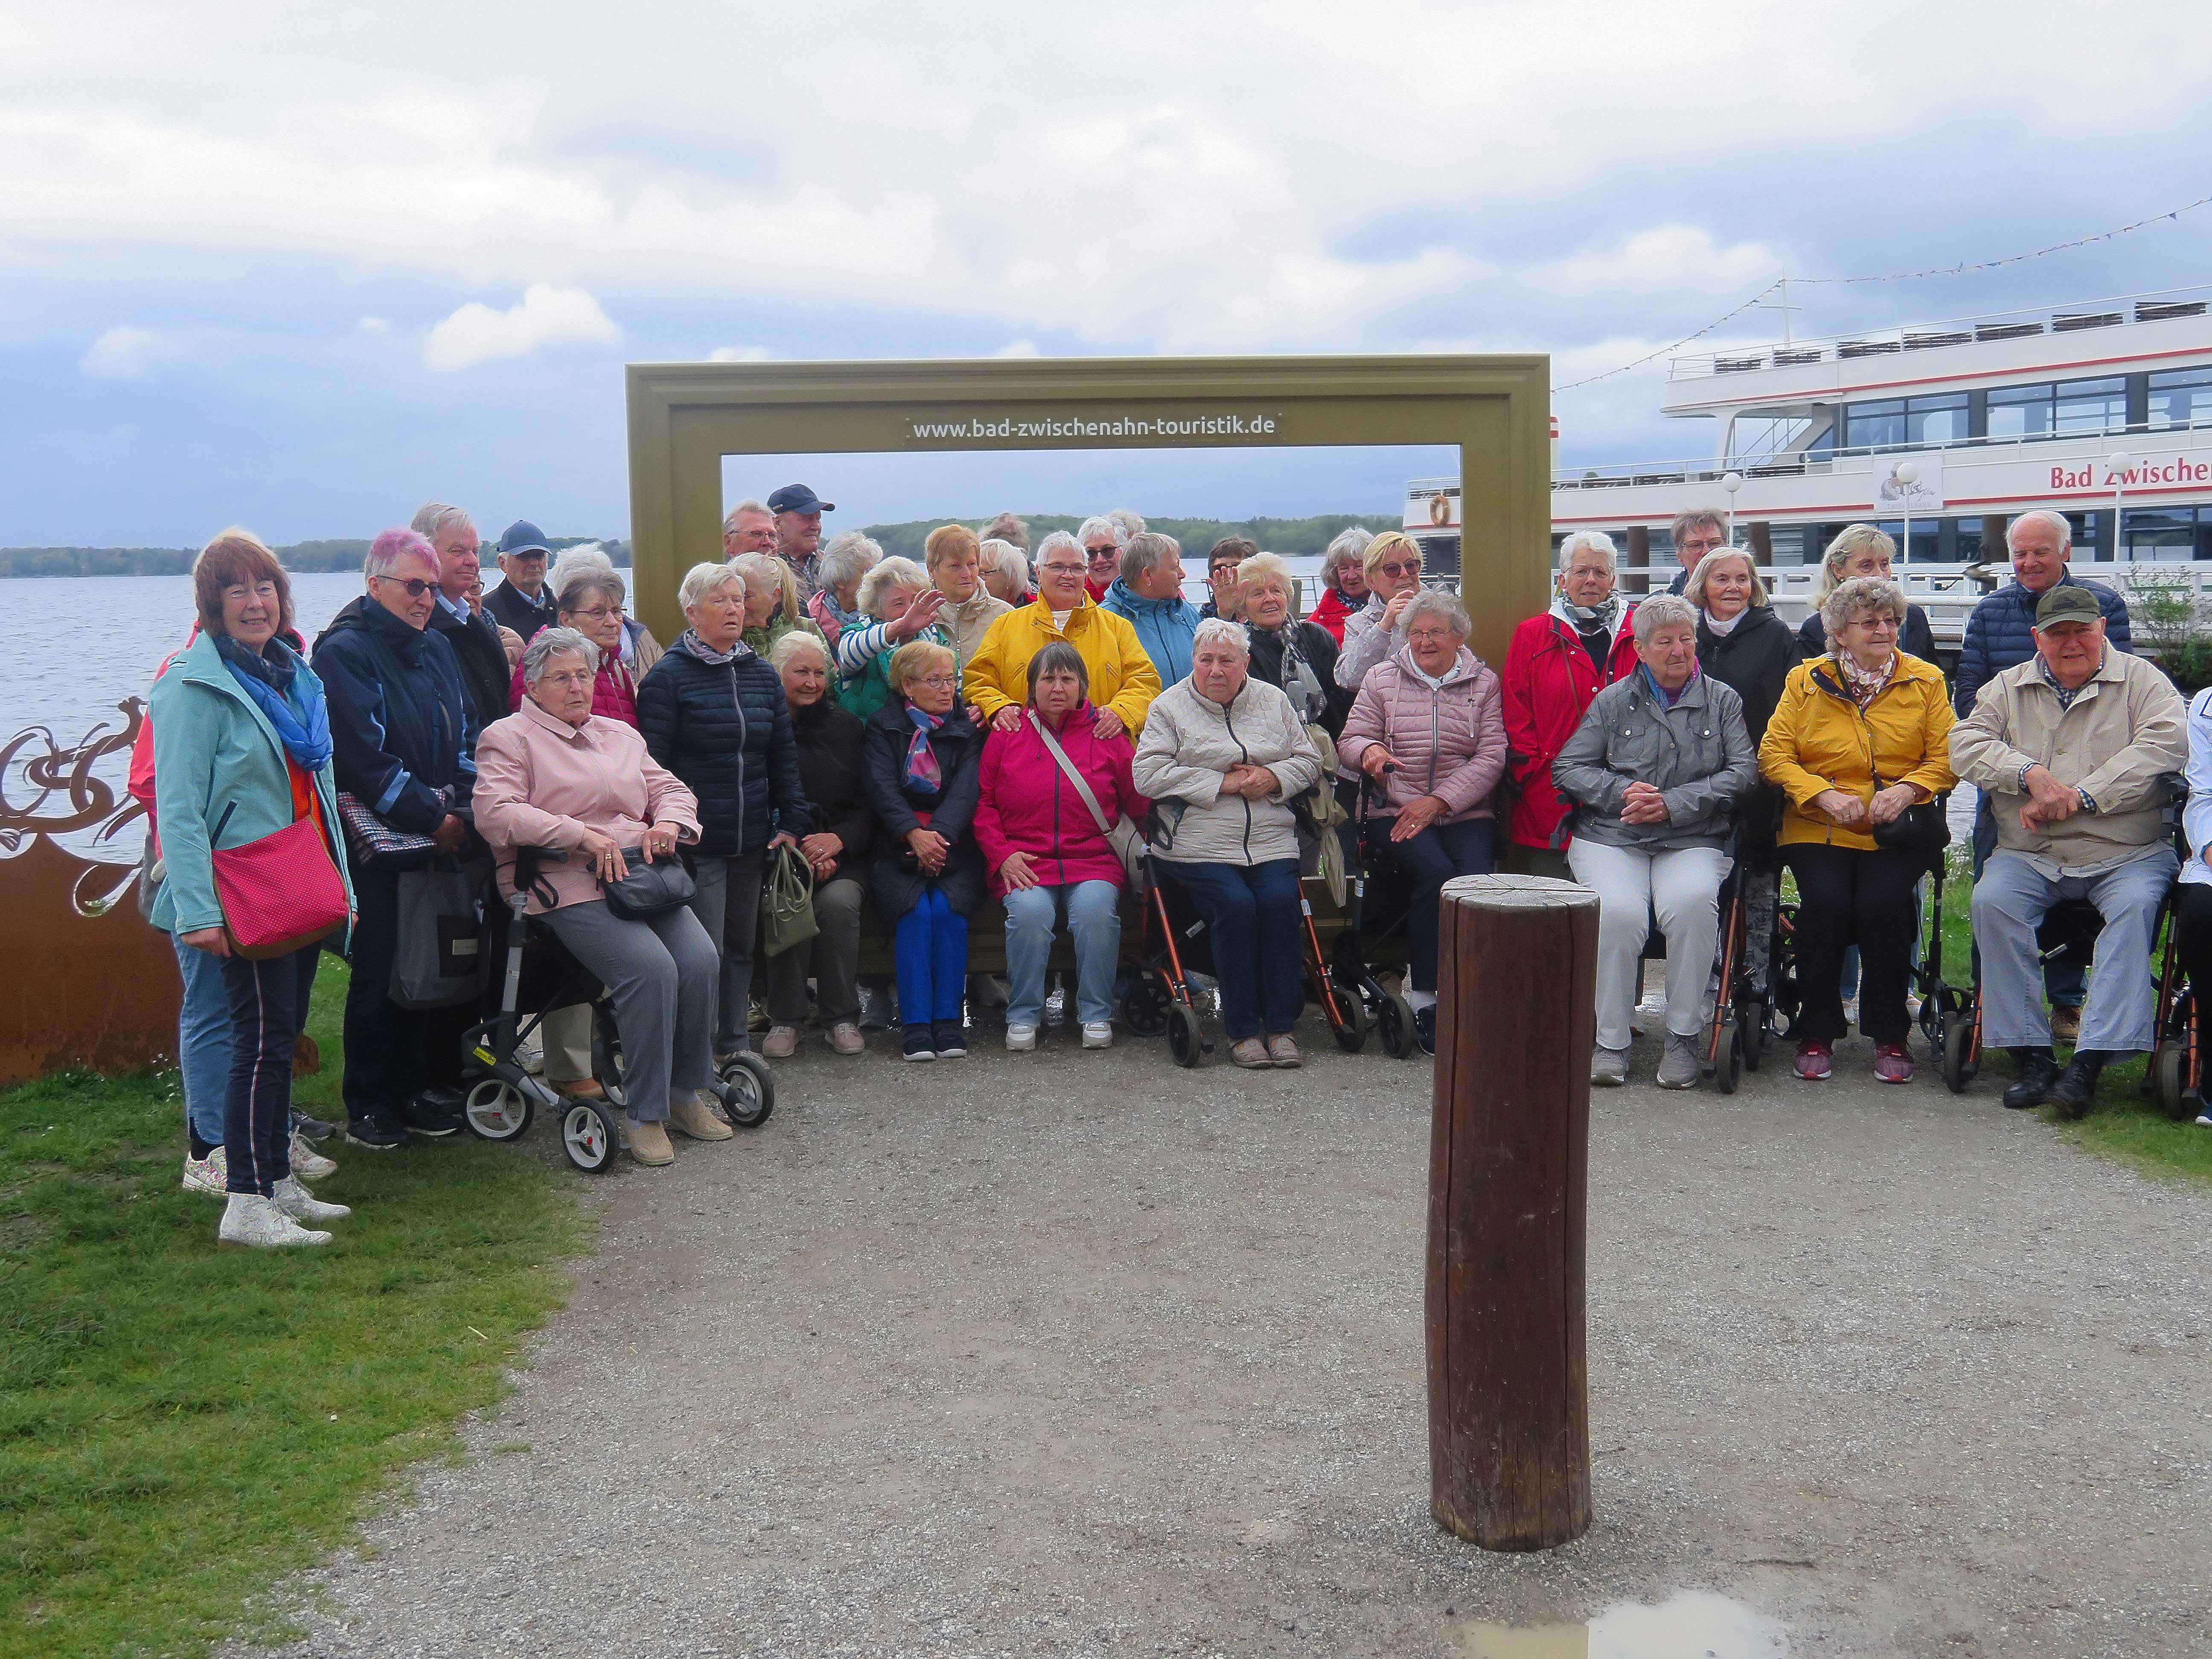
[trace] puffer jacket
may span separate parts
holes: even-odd
[[[1871,851],[1876,843],[1866,830],[1837,824],[1810,807],[1814,798],[1832,787],[1870,801],[1878,775],[1882,787],[1905,781],[1937,795],[1957,781],[1949,761],[1949,733],[1956,720],[1937,667],[1899,651],[1893,678],[1863,713],[1843,686],[1832,657],[1801,664],[1791,672],[1758,752],[1760,775],[1780,787],[1787,799],[1779,842],[1785,847],[1801,842]]]
[[[1014,852],[1027,854],[1040,884],[1056,886],[1091,879],[1124,884],[1126,874],[1117,852],[1031,722],[1042,717],[1026,710],[1022,722],[1009,732],[992,731],[988,736],[981,761],[980,798],[973,822],[994,896],[1003,898],[1006,890],[999,868]],[[1126,733],[1102,740],[1093,728],[1093,709],[1086,701],[1066,716],[1053,734],[1090,789],[1109,827],[1122,817],[1141,825],[1150,805],[1133,784],[1133,747]]]
[[[420,630],[363,597],[344,606],[317,638],[312,664],[326,692],[333,745],[336,787],[356,796],[396,829],[418,835],[433,834],[448,812],[467,817],[476,775],[472,752],[479,728],[457,660],[445,639],[428,628]]]
[[[1968,617],[1952,685],[1954,709],[1962,716],[1972,712],[1982,687],[1998,674],[2037,654],[2032,630],[2035,610],[2042,595],[2030,592],[2016,579],[1980,600]],[[2130,617],[2124,597],[2102,582],[2074,576],[2069,567],[2063,570],[2057,584],[2078,586],[2094,595],[2107,625],[2106,642],[2123,652],[2132,652]]]
[[[1311,788],[1322,776],[1322,766],[1288,698],[1278,689],[1250,676],[1226,707],[1200,695],[1186,678],[1162,693],[1152,702],[1132,770],[1135,787],[1162,806],[1163,832],[1154,846],[1163,858],[1177,862],[1249,866],[1298,856],[1295,816],[1288,803]],[[1240,763],[1268,767],[1279,781],[1276,793],[1256,802],[1220,791],[1227,769]]]
[[[1200,618],[1198,611],[1179,594],[1163,600],[1141,597],[1117,577],[1099,601],[1101,608],[1129,622],[1140,644],[1153,665],[1163,687],[1187,678],[1190,671],[1193,640]]]
[[[1741,700],[1731,687],[1698,672],[1669,708],[1647,670],[1639,671],[1600,692],[1552,768],[1554,782],[1565,795],[1582,804],[1573,826],[1575,836],[1601,844],[1658,851],[1723,845],[1727,838],[1731,808],[1751,790],[1757,778],[1756,756],[1743,720]],[[1640,781],[1660,789],[1669,811],[1663,823],[1629,824],[1620,816],[1628,786]]]
[[[1509,766],[1518,792],[1512,808],[1510,838],[1516,845],[1558,849],[1566,845],[1570,804],[1557,790],[1551,772],[1557,756],[1578,728],[1593,700],[1603,688],[1626,678],[1638,666],[1630,621],[1633,607],[1625,608],[1602,672],[1595,665],[1574,626],[1556,609],[1522,622],[1512,634],[1501,684],[1503,714],[1509,744]]]
[[[803,787],[788,708],[779,676],[740,641],[727,656],[711,652],[688,629],[642,678],[636,692],[637,722],[652,757],[687,787],[696,797],[702,834],[696,850],[705,856],[741,855],[759,850],[779,829],[798,836],[811,830],[811,811]]]
[[[1492,794],[1504,769],[1507,750],[1498,678],[1463,645],[1440,686],[1432,687],[1416,669],[1409,648],[1379,664],[1364,678],[1336,746],[1344,767],[1356,772],[1369,744],[1380,743],[1399,763],[1384,779],[1384,803],[1377,811],[1389,817],[1422,796],[1435,796],[1447,803],[1441,823],[1492,817]]]

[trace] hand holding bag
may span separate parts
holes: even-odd
[[[1889,823],[1871,824],[1871,835],[1878,848],[1917,854],[1928,860],[1931,867],[1940,863],[1952,838],[1943,796],[1908,806]],[[1877,794],[1884,787],[1877,774],[1874,781]]]
[[[602,883],[602,894],[611,913],[621,920],[644,920],[689,903],[696,894],[694,878],[681,859],[672,853],[647,864],[641,847],[622,849],[627,872],[614,883]]]
[[[1057,765],[1072,783],[1097,825],[1119,858],[1132,887],[1141,890],[1145,878],[1145,843],[1141,830],[1125,816],[1110,823],[1089,785],[1054,736],[1031,710],[1024,716],[1040,736]]]
[[[765,955],[774,957],[816,937],[820,932],[813,905],[814,877],[812,868],[797,846],[787,842],[775,851],[769,871],[762,921]]]
[[[346,887],[313,817],[309,816],[240,847],[211,850],[214,883],[229,947],[234,954],[250,960],[266,960],[287,955],[320,940],[345,925],[350,911]],[[216,827],[216,839],[228,821],[234,805]]]

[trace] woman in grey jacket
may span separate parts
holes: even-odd
[[[1322,775],[1321,762],[1284,692],[1249,675],[1245,631],[1237,623],[1211,617],[1197,625],[1190,677],[1164,690],[1151,705],[1133,767],[1136,787],[1157,803],[1164,829],[1156,850],[1160,869],[1188,890],[1207,925],[1232,1059],[1242,1067],[1297,1066],[1301,1061],[1291,1032],[1304,1001],[1296,819],[1288,803],[1312,787]]]
[[[1667,1036],[1656,1081],[1664,1088],[1690,1088],[1698,1081],[1704,998],[1717,946],[1718,890],[1731,865],[1725,849],[1731,808],[1757,781],[1756,758],[1736,692],[1698,669],[1696,611],[1681,599],[1658,595],[1637,606],[1632,624],[1641,667],[1600,692],[1553,766],[1553,781],[1563,796],[1578,804],[1568,857],[1575,878],[1599,892],[1601,909],[1593,1084],[1625,1083],[1642,950],[1655,912],[1667,944]]]

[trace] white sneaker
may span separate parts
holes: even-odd
[[[328,1232],[305,1229],[271,1199],[249,1194],[232,1194],[219,1227],[219,1243],[250,1248],[278,1248],[326,1244],[333,1237]]]
[[[337,1166],[335,1162],[313,1149],[295,1129],[291,1134],[289,1149],[289,1158],[292,1175],[304,1180],[321,1180],[336,1172]]]
[[[1006,1031],[1005,1043],[1007,1051],[1020,1053],[1031,1052],[1036,1048],[1037,1029],[1034,1024],[1008,1025]]]
[[[1085,1023],[1082,1031],[1082,1047],[1086,1049],[1103,1049],[1109,1048],[1113,1042],[1113,1030],[1110,1022]]]
[[[327,1222],[348,1218],[353,1213],[349,1206],[319,1200],[310,1193],[294,1174],[274,1183],[273,1200],[278,1208],[295,1219],[305,1222]]]
[[[188,1147],[184,1160],[181,1186],[185,1191],[217,1196],[227,1196],[227,1150],[222,1145],[215,1145],[205,1159],[196,1159],[191,1154]]]

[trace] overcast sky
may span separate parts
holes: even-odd
[[[526,514],[556,533],[622,533],[628,521],[621,366],[632,361],[1242,352],[1549,351],[1562,384],[1668,343],[1781,276],[1851,275],[2012,252],[2122,222],[2212,191],[2212,7],[2161,4],[1362,3],[867,4],[279,4],[238,0],[64,5],[0,0],[0,544],[191,544],[236,520],[277,540],[371,534],[431,495],[465,503],[491,528]],[[919,470],[844,458],[806,480],[864,518],[1121,503],[1173,512],[1395,511],[1408,456],[1354,452],[1282,466],[1031,459]],[[2212,209],[2118,241],[1977,277],[1800,292],[1807,332],[2212,280]],[[1559,398],[1565,461],[1701,453],[1711,428],[1662,422],[1656,369]],[[1767,315],[1730,330],[1740,339],[1775,331]]]

